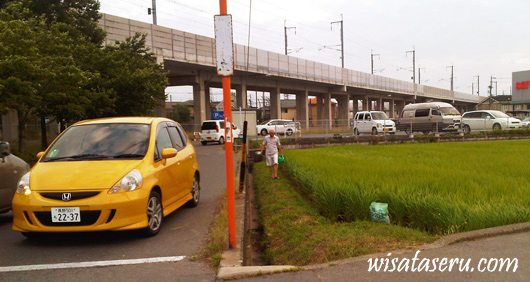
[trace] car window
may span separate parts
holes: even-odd
[[[441,115],[441,112],[437,109],[432,109],[431,111],[431,115]]]
[[[201,128],[201,130],[216,130],[217,128],[216,129],[217,123],[214,121],[210,121],[208,122],[203,122]]]
[[[179,132],[178,131],[176,126],[169,126],[168,129],[169,134],[171,138],[173,148],[177,149],[178,150],[182,150],[185,146],[181,136]]]
[[[164,125],[159,125],[156,140],[155,160],[157,160],[157,161],[162,159],[162,152],[164,148],[173,148],[172,142],[166,126]]]
[[[223,121],[218,122],[220,123],[220,128],[218,129],[222,130],[220,129],[225,129],[225,122]]]
[[[363,113],[359,114],[359,115],[358,119],[361,120],[365,119],[364,118],[364,113]]]
[[[187,146],[188,139],[186,133],[182,127],[178,124],[176,124],[177,129],[181,137],[182,137],[184,147],[185,146]]]
[[[415,113],[415,117],[424,117],[429,116],[430,109],[417,109]]]
[[[493,119],[494,117],[489,114],[490,113],[482,112],[481,114],[481,118],[483,119],[487,119],[488,117],[488,116]]]
[[[117,156],[121,157],[142,158],[146,154],[149,142],[150,125],[130,123],[118,124],[102,123],[104,124],[90,124],[73,126],[66,131],[61,136],[50,148],[41,161],[54,161],[55,159],[64,161],[87,160],[85,159],[92,156],[99,158],[96,160],[104,160],[113,159]],[[77,158],[69,158],[73,156]],[[85,158],[78,158],[81,156]]]
[[[365,115],[364,120],[369,121],[371,120],[371,114],[369,113],[365,113]]]

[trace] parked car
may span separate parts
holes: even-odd
[[[528,118],[523,119],[521,123],[521,127],[524,128],[529,128],[530,121],[530,117],[526,117]]]
[[[38,154],[40,160],[21,178],[13,199],[13,230],[21,232],[28,237],[43,232],[68,232],[141,229],[148,236],[156,235],[162,226],[163,218],[185,204],[191,207],[198,206],[200,194],[200,173],[195,150],[181,126],[172,120],[164,118],[136,117],[127,118],[107,118],[78,122],[67,129],[51,144],[47,150]]]
[[[30,168],[28,164],[23,160],[16,156],[11,153],[9,143],[1,141],[0,144],[0,213],[8,212],[11,208],[11,204],[13,196],[17,188],[17,184],[20,179]]]
[[[380,133],[386,132],[394,135],[396,131],[395,124],[384,112],[380,111],[363,111],[356,113],[353,123],[354,131],[355,135],[359,135],[362,133],[371,133],[372,135],[376,135]]]
[[[286,120],[275,119],[267,121],[266,121],[256,126],[257,132],[263,136],[267,135],[270,129],[274,129],[277,134],[284,134],[290,136],[295,133],[300,129],[300,124],[291,120]]]
[[[459,129],[460,127],[461,116],[457,109],[450,104],[442,102],[430,102],[428,103],[423,103],[409,104],[405,106],[399,118],[395,120],[397,130],[401,130],[409,134],[416,131],[422,131],[422,133],[455,131]]]
[[[483,130],[481,131],[494,130],[517,129],[522,127],[522,123],[519,119],[511,117],[500,111],[492,110],[482,110],[478,111],[472,111],[464,113],[462,117],[462,124],[463,132],[467,134],[475,130]]]
[[[216,142],[220,144],[225,144],[225,120],[207,120],[202,123],[201,128],[200,137],[202,145],[205,145],[210,142]],[[238,129],[236,125],[232,124],[232,135],[234,138],[238,137],[241,133],[241,129]]]

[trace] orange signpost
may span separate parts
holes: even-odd
[[[230,249],[236,248],[235,200],[234,172],[233,153],[232,119],[231,102],[231,82],[230,77],[233,73],[233,65],[232,34],[231,17],[227,16],[227,0],[220,0],[220,13],[221,17],[216,17],[216,37],[217,67],[218,75],[222,76],[223,94],[223,101],[225,125],[225,161],[226,171],[227,205],[229,244]],[[227,17],[224,20],[222,16]],[[217,25],[219,21],[219,26]]]

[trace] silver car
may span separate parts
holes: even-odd
[[[23,175],[30,169],[29,165],[23,160],[12,154],[11,153],[9,143],[5,142],[0,142],[0,213],[8,212],[11,208],[11,204],[13,196],[17,187],[18,182]]]

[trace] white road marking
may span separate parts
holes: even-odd
[[[0,267],[0,273],[5,272],[25,271],[58,269],[77,268],[101,267],[106,266],[132,265],[135,264],[156,263],[165,262],[175,262],[183,260],[186,256],[173,256],[169,257],[145,258],[139,259],[117,260],[97,261],[85,262],[69,263],[47,264],[28,265],[16,266],[12,266]]]

